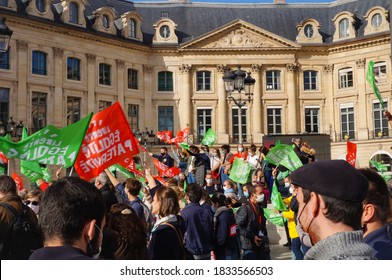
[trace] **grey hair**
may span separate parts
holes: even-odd
[[[292,140],[293,144],[295,142],[302,142],[302,138],[300,137],[293,137]]]
[[[99,182],[103,185],[104,185],[109,183],[109,179],[108,175],[104,172],[101,172],[97,178]]]

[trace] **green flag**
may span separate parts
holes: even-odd
[[[279,181],[280,180],[282,180],[287,177],[290,173],[289,171],[284,171],[286,172],[279,171],[278,175],[276,179]]]
[[[234,160],[230,173],[229,179],[239,183],[244,184],[247,182],[251,168],[249,163],[245,162],[243,161],[245,160],[236,157]]]
[[[272,223],[278,226],[284,227],[284,219],[281,215],[274,212],[273,209],[265,208],[263,209],[265,218]]]
[[[112,173],[117,171],[124,175],[124,177],[129,178],[135,178],[134,174],[122,166],[118,164],[114,164],[108,168]]]
[[[382,173],[387,171],[387,166],[378,162],[370,160],[370,162],[377,170],[378,171]]]
[[[274,182],[272,189],[271,196],[271,202],[275,209],[279,211],[285,211],[287,210],[285,205],[283,201],[280,193],[277,188],[275,179]]]
[[[189,150],[189,146],[188,143],[184,142],[183,143],[179,143],[179,146],[183,148],[184,149]]]
[[[366,79],[372,88],[374,93],[378,99],[383,109],[385,109],[383,101],[379,90],[377,86],[375,81],[374,70],[374,61],[369,61],[368,68],[367,72]]]
[[[205,134],[203,138],[201,143],[204,145],[211,146],[215,143],[216,139],[216,134],[210,127]]]
[[[27,177],[31,182],[34,182],[44,177],[43,171],[42,171],[41,167],[38,162],[29,161],[21,160],[20,163],[20,169],[21,173]],[[28,137],[27,130],[24,126],[22,133],[22,141]]]
[[[287,145],[283,144],[279,144],[272,148],[268,153],[266,157],[266,160],[271,163],[277,165],[282,165],[284,166],[291,171],[295,170],[303,165],[302,163],[294,151],[292,146]]]
[[[89,115],[77,122],[61,129],[49,125],[23,140],[17,143],[8,140],[4,137],[0,137],[0,150],[9,158],[18,158],[22,160],[38,162],[44,164],[48,164],[59,165],[67,168],[73,165],[77,157],[79,150],[92,116],[92,112]],[[94,137],[94,135],[90,135],[90,137]]]

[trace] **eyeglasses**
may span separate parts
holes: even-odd
[[[36,206],[40,203],[37,201],[33,201],[27,200],[23,203],[25,203],[25,205],[30,205],[31,204],[35,206]]]

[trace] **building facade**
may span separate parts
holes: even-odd
[[[383,108],[365,79],[370,60],[375,62],[374,73],[386,109],[390,109],[392,84],[391,75],[391,33],[389,21],[389,0],[340,0],[326,4],[287,4],[283,1],[267,4],[209,4],[180,0],[161,3],[134,3],[129,1],[79,0],[8,0],[0,2],[0,17],[6,18],[6,24],[13,32],[8,53],[0,54],[0,119],[5,125],[11,116],[16,122],[22,121],[31,134],[49,124],[63,127],[76,121],[91,112],[98,112],[117,101],[121,103],[132,129],[171,130],[175,133],[180,129],[190,128],[194,144],[199,142],[210,127],[217,133],[217,145],[229,143],[236,145],[241,137],[245,145],[253,143],[260,147],[265,136],[300,135],[311,144],[313,135],[329,135],[331,159],[345,158],[347,139],[357,144],[357,160],[360,167],[368,166],[371,159],[387,164],[391,172],[391,131],[383,115]],[[241,108],[228,101],[222,78],[226,70],[238,67],[250,73],[256,79],[252,102]]]

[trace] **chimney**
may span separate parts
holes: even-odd
[[[274,4],[286,4],[286,0],[274,0]]]

